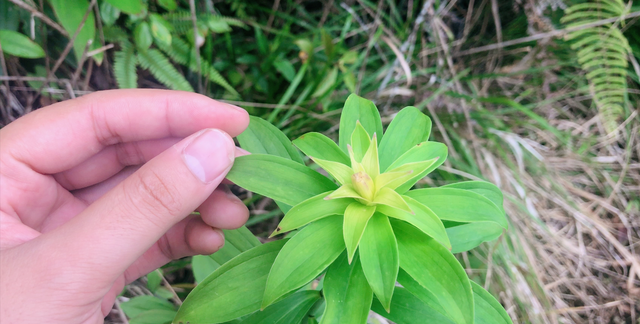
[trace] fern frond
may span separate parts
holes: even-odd
[[[618,22],[575,31],[567,35],[566,39],[572,42],[571,48],[577,51],[578,62],[585,71],[593,101],[599,112],[601,120],[607,132],[613,132],[624,115],[625,96],[627,91],[626,79],[627,75],[628,56],[631,51],[628,41],[620,30]],[[561,21],[569,27],[573,27],[591,23],[610,18],[619,17],[627,14],[628,8],[622,0],[592,0],[587,2],[574,5],[565,10],[565,15]]]
[[[137,59],[134,52],[134,47],[128,41],[122,43],[122,50],[115,53],[114,62],[114,72],[116,79],[119,88],[123,89],[128,88],[137,88],[137,72],[136,68],[137,64]]]
[[[138,52],[138,60],[143,68],[148,69],[157,80],[173,90],[180,90],[193,92],[194,91],[192,87],[184,77],[161,52],[155,49],[148,49],[148,50]]]
[[[175,32],[180,35],[184,34],[192,30],[193,26],[190,11],[176,11],[164,14],[163,18],[170,22],[174,28]],[[234,18],[214,14],[206,13],[199,13],[196,17],[197,22],[200,24],[206,25],[212,22],[223,22],[230,26],[242,27],[243,29],[246,25],[242,21]]]
[[[198,72],[198,65],[196,60],[194,51],[188,43],[178,37],[173,37],[171,46],[164,46],[160,45],[161,49],[173,60],[178,63],[189,67],[190,71]],[[235,96],[239,97],[238,93],[208,61],[201,59],[200,74],[207,78],[212,82],[221,86]]]

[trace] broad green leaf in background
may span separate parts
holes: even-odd
[[[325,94],[336,82],[338,74],[338,70],[336,66],[330,70],[320,82],[317,86],[315,92],[311,95],[313,99],[314,98],[319,97]]]
[[[423,324],[427,323],[448,324],[455,324],[453,321],[433,309],[412,294],[406,289],[398,287],[394,292],[391,304],[391,312],[387,313],[382,305],[378,300],[374,300],[372,306],[372,310],[377,313],[398,324]]]
[[[288,60],[281,58],[274,60],[273,65],[279,73],[281,73],[286,80],[290,82],[292,82],[295,76],[296,72],[294,67],[289,60]]]
[[[503,203],[503,195],[499,188],[495,185],[489,182],[483,181],[465,181],[451,184],[440,187],[443,188],[447,188],[462,189],[472,191],[481,195],[489,199],[504,212]]]
[[[173,311],[175,316],[175,306],[166,300],[153,296],[149,296],[145,295],[131,298],[129,301],[123,302],[120,305],[122,309],[128,317],[133,318],[144,312],[152,310],[158,310]]]
[[[177,5],[176,0],[158,0],[158,5],[167,10],[168,11],[173,11],[177,9]]]
[[[495,222],[476,222],[470,223],[447,228],[446,228],[452,247],[451,253],[458,253],[468,251],[478,246],[482,243],[492,241],[498,238],[503,233],[503,228]]]
[[[305,134],[293,141],[293,144],[306,155],[316,157],[322,159],[341,163],[350,166],[350,161],[349,156],[343,152],[334,141],[322,134],[314,132]]]
[[[147,287],[151,292],[155,292],[160,286],[162,282],[163,275],[161,269],[157,269],[147,274],[146,278],[147,280]]]
[[[197,283],[201,283],[210,274],[222,265],[238,255],[255,247],[261,245],[260,241],[244,226],[234,230],[223,230],[225,238],[225,245],[218,251],[210,255],[198,255],[192,257],[192,270]]]
[[[323,199],[331,192],[326,192],[308,199],[295,206],[287,213],[271,236],[277,235],[283,233],[293,230],[325,217],[335,215],[343,215],[347,207],[354,200],[350,199],[335,199],[327,200]]]
[[[358,258],[353,262],[349,264],[347,255],[343,253],[328,269],[324,283],[324,292],[326,303],[326,308],[321,320],[320,324],[365,324],[367,320],[373,297],[373,293],[362,270],[361,264]]]
[[[221,266],[196,287],[187,297],[174,319],[174,323],[191,324],[205,323],[209,324],[222,323],[257,311],[260,307],[268,275],[275,259],[287,240],[278,240],[254,248],[238,256]]]
[[[474,310],[473,297],[469,280],[464,270],[453,254],[438,242],[410,224],[392,219],[391,222],[398,241],[398,246],[401,268],[405,271],[416,281],[435,296],[447,315],[457,324],[474,324]]]
[[[135,43],[138,49],[143,50],[147,50],[151,45],[153,41],[152,35],[151,33],[151,29],[149,25],[145,20],[136,26],[134,30],[134,37]]]
[[[448,152],[447,146],[438,142],[423,142],[410,149],[393,162],[386,170],[392,170],[406,164],[411,163],[431,160],[432,159],[437,158],[436,162],[426,170],[412,178],[412,179],[396,189],[396,192],[403,193],[411,189],[414,184],[445,162]]]
[[[379,213],[375,213],[368,223],[360,243],[359,254],[363,270],[368,282],[376,296],[381,302],[388,313],[398,273],[399,262],[397,242],[394,233],[387,216]]]
[[[73,2],[71,6],[68,1],[62,0],[50,0],[49,2],[54,10],[57,20],[69,34],[69,37],[73,36],[80,25],[89,8],[89,1],[85,0],[78,0]],[[87,18],[82,28],[75,39],[73,46],[76,59],[78,62],[85,51],[88,42],[94,40],[95,32],[95,19],[93,11],[89,11]],[[95,49],[99,46],[98,42],[93,42],[89,50]],[[102,55],[97,55],[93,57],[98,63],[101,63]]]
[[[407,107],[398,112],[391,122],[380,142],[380,169],[385,170],[397,159],[414,146],[427,141],[429,137],[431,129],[431,119],[414,107]]]
[[[239,324],[293,324],[300,323],[310,309],[321,297],[319,291],[312,290],[298,292],[268,307],[264,311],[259,311],[240,321]]]
[[[30,59],[40,58],[45,56],[44,50],[27,36],[15,31],[7,30],[0,30],[0,44],[4,53],[7,54],[23,58],[32,58]]]
[[[383,134],[381,119],[377,108],[372,102],[354,94],[351,94],[346,101],[341,115],[339,133],[339,147],[346,153],[348,153],[347,144],[351,144],[351,136],[356,126],[356,122],[360,121],[365,130],[370,134]]]
[[[120,17],[121,11],[110,4],[109,2],[104,1],[100,3],[100,10],[99,10],[102,22],[104,25],[109,26],[113,25],[117,20]]]
[[[475,324],[512,324],[512,321],[502,305],[486,290],[475,282],[471,281],[471,286],[473,290],[475,309]]]
[[[251,116],[249,126],[244,132],[237,136],[237,138],[242,148],[252,153],[275,155],[303,164],[304,163],[300,154],[292,144],[285,134],[276,127],[262,118]]]
[[[345,85],[350,92],[355,92],[356,80],[355,74],[351,71],[345,71],[343,74],[343,81]]]
[[[227,22],[227,21],[220,19],[209,19],[207,22],[207,26],[211,32],[216,33],[224,33],[229,32],[232,30],[230,26]]]
[[[170,24],[163,18],[157,14],[151,14],[149,18],[150,18],[151,26],[150,24],[151,33],[156,42],[163,46],[170,46],[172,43],[172,38],[170,30]]]
[[[138,14],[142,13],[144,9],[144,5],[142,0],[105,0],[109,3],[114,7],[128,14]]]
[[[477,193],[467,190],[451,188],[425,188],[411,191],[405,195],[413,198],[433,211],[440,219],[444,220],[460,222],[477,222],[481,221],[494,222],[506,229],[508,225],[506,218],[502,210],[497,207],[492,201]]]
[[[262,304],[263,309],[284,295],[306,284],[315,278],[323,271],[344,251],[345,247],[342,237],[342,216],[332,216],[320,220],[308,225],[293,236],[278,255],[269,274]]]
[[[419,299],[424,303],[430,308],[431,308],[432,312],[436,312],[445,317],[449,318],[447,313],[444,307],[440,303],[437,296],[436,296],[430,291],[424,287],[414,279],[404,270],[400,269],[397,279],[400,284],[408,291]]]
[[[231,170],[227,175],[227,179],[246,189],[292,206],[321,193],[337,189],[336,184],[321,174],[301,164],[278,156],[259,154],[250,155],[237,157]]]
[[[373,215],[376,209],[376,206],[367,206],[354,201],[345,209],[343,226],[344,240],[348,255],[349,264],[352,261],[359,243],[361,239],[368,222]]]
[[[377,211],[390,217],[405,221],[411,224],[443,245],[448,248],[451,246],[444,226],[436,214],[428,208],[410,197],[405,196],[403,197],[413,212],[411,213],[395,208],[384,205],[377,205]]]
[[[141,313],[136,316],[129,319],[129,324],[170,324],[176,313],[176,310],[170,310],[157,309],[153,310],[146,311]]]

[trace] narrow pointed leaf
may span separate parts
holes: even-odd
[[[304,163],[299,153],[285,134],[279,129],[262,118],[251,116],[249,125],[244,132],[237,136],[237,138],[242,148],[252,153],[275,155],[303,164]]]
[[[265,308],[284,295],[306,284],[315,278],[331,264],[346,248],[341,238],[342,228],[342,216],[330,216],[312,223],[301,230],[289,240],[278,255],[269,274],[261,307]]]
[[[408,222],[446,247],[451,249],[451,246],[444,226],[435,213],[425,206],[408,196],[403,196],[404,199],[415,214],[407,212],[394,208],[383,205],[378,205],[376,210],[390,217]]]
[[[356,250],[361,239],[366,226],[376,209],[376,206],[367,206],[357,202],[353,202],[345,209],[343,229],[344,239],[348,255],[348,257],[350,264],[353,259]]]
[[[391,304],[391,312],[387,313],[383,306],[378,300],[374,300],[372,306],[372,310],[397,324],[423,324],[427,323],[448,324],[455,324],[453,321],[438,312],[435,311],[406,289],[398,287],[394,292]]]
[[[375,198],[373,203],[385,205],[389,207],[396,208],[406,212],[413,213],[411,209],[405,201],[400,194],[389,188],[380,188]]]
[[[361,160],[356,160],[355,156],[356,156],[351,145],[348,145],[348,150],[350,158],[350,163],[351,167],[354,171],[354,173],[363,172],[365,172],[365,170],[361,163],[359,161]]]
[[[381,170],[385,170],[389,166],[398,158],[414,146],[420,143],[427,141],[429,137],[431,129],[431,119],[414,107],[406,107],[399,112],[390,123],[380,143],[380,166]]]
[[[471,285],[473,292],[475,308],[475,324],[513,324],[511,319],[501,304],[486,290],[475,282],[471,281]]]
[[[319,291],[311,290],[297,292],[268,307],[263,311],[259,311],[249,316],[238,323],[239,324],[283,324],[300,323],[314,303],[321,298]]]
[[[337,187],[332,181],[319,173],[305,166],[290,160],[277,156],[258,154],[237,157],[232,168],[227,175],[227,179],[246,189],[292,206],[321,193],[336,189]]]
[[[387,216],[376,212],[372,217],[367,225],[359,246],[359,251],[360,259],[364,273],[370,286],[377,297],[381,302],[387,312],[389,312],[393,293],[398,273],[399,263],[398,251],[396,238]]]
[[[350,199],[336,199],[326,200],[324,199],[329,193],[324,193],[308,199],[295,206],[287,213],[271,236],[291,231],[325,217],[333,215],[343,215],[347,207],[354,200]]]
[[[369,148],[371,142],[371,138],[365,129],[359,121],[357,121],[356,126],[351,136],[351,140],[350,144],[353,150],[353,154],[351,154],[352,158],[359,162],[362,160],[365,154]]]
[[[369,146],[361,162],[365,171],[373,178],[377,177],[380,173],[379,163],[378,159],[377,140],[377,134],[374,134]]]
[[[495,205],[492,201],[477,193],[468,190],[449,188],[427,188],[409,191],[406,195],[413,198],[424,205],[430,208],[440,219],[459,222],[478,222],[482,221],[489,222],[495,222],[504,228],[508,228],[508,222],[502,210]]]
[[[34,42],[27,36],[15,31],[0,29],[0,41],[2,45],[2,51],[6,54],[24,58],[37,58],[44,57],[45,53],[41,46]]]
[[[473,324],[474,318],[474,309],[472,292],[468,277],[457,259],[442,245],[413,226],[402,221],[392,220],[391,224],[397,237],[401,268],[423,287],[431,292],[436,298],[448,316],[458,324]]]
[[[361,264],[357,258],[353,263],[349,264],[347,254],[342,254],[328,269],[324,282],[324,290],[326,303],[326,307],[320,324],[366,324],[373,297],[372,291],[362,270]]]
[[[258,310],[262,301],[262,293],[265,289],[267,277],[275,259],[287,240],[280,240],[258,246],[238,256],[221,266],[196,287],[187,297],[174,319],[174,323],[188,323],[193,324],[206,323],[210,324],[221,323],[249,314]]]
[[[325,170],[335,179],[341,184],[343,185],[347,183],[351,183],[351,177],[353,174],[353,170],[348,166],[344,164],[337,162],[326,160],[324,160],[310,156],[313,161]]]
[[[303,135],[297,139],[293,141],[293,144],[307,156],[312,156],[326,160],[337,162],[347,165],[350,165],[350,160],[348,155],[343,151],[339,147],[334,141],[322,134],[314,132],[311,132]]]
[[[376,184],[377,188],[387,187],[394,190],[413,179],[418,175],[421,174],[430,168],[439,160],[435,158],[433,159],[421,162],[414,162],[405,164],[380,175],[380,176],[376,178]]]
[[[451,253],[458,253],[468,251],[478,246],[484,242],[489,242],[498,238],[503,232],[503,228],[495,222],[476,222],[459,225],[458,226],[446,228],[452,247]]]
[[[453,321],[449,316],[444,307],[440,303],[437,296],[435,295],[429,290],[424,287],[412,277],[404,270],[400,268],[398,275],[397,280],[399,284],[400,284],[412,294],[418,298],[432,309],[432,311],[437,312],[451,321]]]
[[[346,184],[334,191],[324,198],[326,200],[336,199],[343,198],[360,198],[360,196],[355,190],[352,184]]]
[[[347,154],[347,144],[351,143],[351,136],[356,126],[356,122],[359,121],[367,132],[371,134],[375,133],[379,134],[383,134],[383,129],[379,113],[377,107],[370,101],[354,94],[353,94],[348,97],[345,103],[340,119],[339,142],[339,147]]]
[[[451,184],[440,187],[443,188],[449,188],[462,189],[472,191],[481,195],[489,199],[504,212],[503,203],[503,195],[500,189],[495,185],[489,182],[483,181],[465,181]]]
[[[447,148],[444,144],[436,142],[422,142],[406,152],[392,163],[386,170],[391,170],[408,163],[427,161],[436,158],[438,158],[435,163],[426,170],[419,174],[414,176],[412,179],[396,189],[399,193],[403,193],[411,189],[412,186],[418,181],[423,178],[442,164],[447,159]]]

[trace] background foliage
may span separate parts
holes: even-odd
[[[417,185],[427,186],[443,185],[461,180],[484,179],[502,188],[511,229],[502,239],[458,256],[472,278],[496,295],[516,323],[637,323],[640,312],[640,261],[637,242],[640,238],[640,143],[639,94],[640,27],[637,23],[639,6],[619,0],[425,0],[351,0],[339,1],[277,0],[273,1],[75,0],[73,6],[58,0],[0,0],[0,70],[0,111],[3,125],[36,108],[94,91],[115,88],[167,88],[195,91],[237,104],[277,125],[291,138],[315,130],[335,139],[340,109],[350,91],[376,101],[386,126],[400,107],[414,105],[434,120],[433,137],[449,146],[449,161]],[[127,287],[107,321],[156,324],[173,318],[176,307],[199,280],[226,260],[224,251],[213,258],[199,257],[176,261]],[[282,213],[270,199],[237,191],[252,211],[249,228],[265,243]],[[243,251],[253,245],[228,247]],[[371,322],[383,321],[372,314]]]

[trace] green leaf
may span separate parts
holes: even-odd
[[[190,84],[185,78],[160,51],[153,49],[149,49],[147,50],[139,51],[138,56],[138,61],[142,67],[149,70],[156,79],[171,89],[192,92],[194,91]]]
[[[444,144],[436,142],[424,142],[415,146],[393,162],[386,170],[392,170],[409,163],[428,161],[437,158],[436,162],[426,170],[412,178],[412,179],[396,189],[399,193],[403,193],[409,190],[417,182],[442,164],[443,164],[447,157],[447,148]]]
[[[386,187],[394,190],[413,179],[418,175],[433,167],[439,159],[435,158],[427,161],[408,163],[386,172],[375,178],[376,188],[381,188]]]
[[[109,3],[116,8],[117,8],[123,12],[130,14],[138,14],[142,13],[144,9],[144,5],[141,0],[105,0]]]
[[[352,152],[351,157],[355,159],[356,162],[361,162],[365,154],[368,150],[371,143],[371,138],[369,134],[359,121],[356,121],[356,125],[351,135],[351,139],[350,144],[351,144]]]
[[[138,49],[143,50],[147,50],[151,45],[153,41],[151,30],[149,25],[145,20],[136,26],[134,30],[134,37],[135,43]],[[165,44],[163,41],[161,44]]]
[[[351,183],[351,178],[354,173],[352,169],[348,166],[344,164],[337,162],[326,160],[324,160],[310,156],[313,161],[326,171],[336,180],[342,185]]]
[[[293,141],[293,144],[307,156],[313,156],[322,159],[341,163],[350,166],[350,161],[349,156],[342,151],[334,141],[322,134],[314,132],[311,132],[303,135],[297,139]]]
[[[30,59],[45,57],[45,52],[41,47],[26,36],[17,32],[9,30],[0,30],[0,42],[4,53],[15,56],[25,58],[32,58]]]
[[[311,94],[312,98],[316,98],[321,96],[325,94],[336,82],[338,74],[338,70],[336,66],[330,70],[328,74],[326,74],[322,81],[321,80],[316,89],[312,95]]]
[[[222,323],[254,312],[260,309],[263,294],[269,273],[275,259],[287,240],[278,240],[258,246],[241,254],[223,265],[215,271],[196,287],[187,297],[174,319],[174,323],[191,324],[205,323],[209,324]]]
[[[425,288],[418,282],[414,279],[404,270],[400,269],[398,274],[397,281],[412,294],[415,296],[428,306],[434,312],[438,313],[451,321],[444,307],[440,303],[437,296],[435,296],[432,292]]]
[[[380,171],[378,158],[377,139],[377,134],[374,133],[370,143],[362,159],[361,163],[365,171],[370,177],[375,178],[380,175]]]
[[[257,246],[261,245],[260,241],[244,226],[234,230],[223,230],[225,238],[225,244],[220,250],[208,256],[202,255],[197,255],[192,257],[192,268],[196,282],[201,283],[210,274],[222,265],[240,254]]]
[[[426,188],[409,191],[406,195],[413,198],[422,204],[430,208],[440,219],[459,222],[477,222],[482,221],[495,222],[504,228],[508,228],[508,223],[503,211],[496,206],[492,201],[477,193],[468,190],[449,188]]]
[[[398,112],[388,127],[381,140],[380,145],[380,169],[385,170],[396,160],[414,146],[427,141],[431,131],[431,119],[414,107],[407,107]]]
[[[328,195],[325,199],[327,200],[343,198],[361,198],[359,193],[357,192],[352,184],[345,184],[340,187],[336,190]]]
[[[333,57],[334,51],[334,47],[333,40],[331,36],[326,30],[322,29],[321,34],[322,41],[325,52],[329,61],[330,62],[331,62]]]
[[[137,64],[137,58],[134,52],[134,47],[128,42],[122,42],[122,50],[115,53],[114,64],[114,73],[119,89],[133,88],[137,88],[137,72],[136,68]]]
[[[168,11],[173,11],[177,9],[177,4],[175,0],[158,0],[158,5]]]
[[[472,191],[481,195],[489,199],[504,212],[503,203],[503,195],[500,189],[495,185],[489,182],[483,181],[464,181],[443,186],[440,188],[447,188],[462,189]]]
[[[162,282],[163,275],[161,269],[157,269],[147,274],[146,279],[147,277],[147,287],[151,292],[155,292],[160,286]]]
[[[170,324],[176,313],[176,310],[164,310],[158,309],[156,310],[151,310],[143,312],[134,317],[129,320],[129,324]]]
[[[237,138],[242,148],[252,153],[275,155],[292,160],[304,165],[302,158],[299,153],[285,134],[276,127],[262,118],[251,116],[249,126],[244,132],[237,136]]]
[[[100,3],[100,15],[102,22],[105,26],[112,26],[117,20],[120,17],[121,11],[105,1]]]
[[[432,211],[429,208],[408,196],[403,196],[413,213],[406,212],[399,209],[382,205],[377,205],[377,211],[378,211],[390,217],[405,221],[411,224],[449,249],[451,247],[445,228],[438,216]]]
[[[71,6],[67,0],[50,0],[49,2],[54,10],[57,20],[63,27],[71,37],[73,36],[83,20],[85,14],[89,8],[89,1],[85,0],[78,0],[73,2]],[[93,11],[90,11],[84,24],[74,41],[73,46],[76,59],[78,62],[85,51],[88,42],[93,40],[95,35],[95,19]],[[98,46],[96,41],[90,49]],[[101,60],[95,56],[94,57],[97,61]]]
[[[339,147],[346,153],[348,153],[347,144],[351,144],[351,136],[356,126],[358,120],[369,134],[383,134],[380,116],[378,110],[374,104],[370,101],[354,94],[351,94],[346,101],[341,115],[339,133]]]
[[[171,46],[172,40],[170,29],[170,24],[163,18],[157,14],[150,15],[151,27],[151,33],[156,42],[162,45],[167,46]]]
[[[321,193],[337,189],[335,183],[319,173],[299,163],[278,156],[259,154],[250,155],[237,157],[232,168],[227,175],[227,179],[246,189],[292,206]]]
[[[293,230],[325,217],[335,215],[343,215],[347,207],[353,200],[349,199],[335,199],[327,200],[323,199],[330,193],[326,192],[308,199],[295,206],[287,213],[271,236],[271,237],[279,234]]]
[[[389,221],[388,217],[380,213],[375,213],[369,221],[361,240],[359,248],[359,254],[363,270],[369,284],[373,291],[384,307],[384,308],[389,313],[392,298],[398,273],[399,263],[397,241]]]
[[[394,292],[391,304],[391,312],[387,313],[383,306],[378,300],[374,300],[372,306],[372,310],[377,313],[398,324],[422,324],[426,323],[449,324],[456,324],[448,318],[434,310],[411,293],[406,289],[398,287]]]
[[[173,304],[172,304],[166,300],[153,296],[143,295],[145,296],[132,297],[129,301],[123,302],[120,305],[122,309],[128,317],[132,318],[137,316],[142,313],[152,310],[164,310],[171,311],[175,312],[175,308]]]
[[[263,311],[259,311],[244,319],[237,324],[289,324],[300,323],[310,309],[321,297],[319,291],[311,290],[298,292],[268,307]]]
[[[263,309],[284,295],[306,284],[315,278],[323,271],[341,254],[345,247],[341,237],[342,231],[342,216],[333,216],[324,218],[308,225],[293,236],[278,255],[269,274],[262,304]]]
[[[464,270],[453,254],[435,240],[413,226],[404,222],[392,220],[391,224],[396,235],[400,259],[400,266],[415,280],[434,295],[448,316],[458,324],[473,324],[474,314],[473,297],[469,280]]]
[[[212,32],[215,33],[224,33],[229,32],[232,30],[228,23],[224,20],[220,19],[210,19],[207,21],[207,25]]]
[[[478,246],[484,242],[492,241],[498,238],[503,232],[503,228],[495,222],[475,222],[473,223],[464,224],[453,227],[446,228],[452,247],[451,253],[458,253],[468,251]]]
[[[324,282],[324,291],[326,303],[326,308],[321,320],[320,324],[365,324],[367,319],[373,296],[373,293],[362,270],[360,261],[357,258],[354,263],[349,264],[347,255],[343,254],[328,269]]]
[[[291,62],[285,59],[281,58],[280,59],[276,59],[273,63],[273,65],[278,72],[282,74],[285,79],[290,82],[292,82],[294,78],[296,73],[295,69],[291,63]]]
[[[389,188],[384,187],[379,189],[373,202],[376,204],[380,204],[399,209],[406,212],[413,213],[409,206],[404,200],[400,194],[393,190]]]
[[[344,215],[343,232],[345,245],[347,250],[349,264],[352,261],[359,243],[361,239],[368,222],[376,210],[376,206],[367,206],[357,202],[352,202],[346,209]]]
[[[486,290],[475,282],[471,281],[471,285],[473,292],[475,308],[475,324],[513,324],[511,319],[501,304]]]

